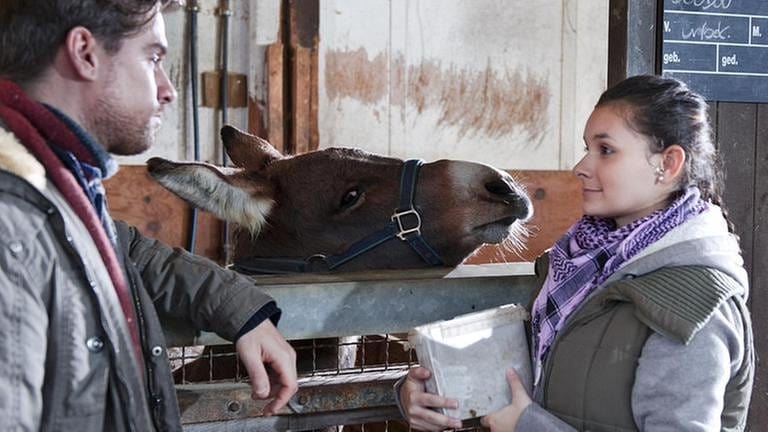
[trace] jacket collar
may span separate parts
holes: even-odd
[[[114,159],[110,155],[89,133],[68,116],[56,108],[46,104],[45,106],[54,114],[73,132],[87,152],[91,155],[92,160],[88,161],[81,161],[100,169],[102,178],[107,179],[117,172],[118,166]]]
[[[665,267],[698,266],[710,267],[726,273],[743,287],[743,295],[747,294],[748,280],[743,264],[740,247],[737,238],[729,232],[719,207],[714,206],[677,227],[645,250],[628,261],[611,276],[607,282],[617,281],[628,276],[639,276]]]
[[[31,153],[18,140],[14,134],[4,128],[4,124],[0,121],[0,168],[12,173],[22,178],[39,190],[45,189],[47,182],[45,169]]]

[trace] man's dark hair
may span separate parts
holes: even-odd
[[[114,53],[119,50],[123,40],[139,32],[154,16],[153,12],[159,4],[168,2],[159,0],[0,0],[0,76],[22,84],[35,81],[52,62],[56,53],[70,30],[77,26],[84,26],[102,43],[107,52]]]

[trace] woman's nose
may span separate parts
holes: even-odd
[[[588,168],[588,160],[587,162],[588,155],[585,155],[574,167],[572,170],[575,176],[580,177],[587,178],[590,176],[590,172]]]

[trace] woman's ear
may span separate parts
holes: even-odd
[[[677,181],[677,180],[683,172],[686,160],[686,154],[683,148],[680,145],[674,144],[667,147],[662,153],[661,168],[663,169],[664,177],[669,181]]]

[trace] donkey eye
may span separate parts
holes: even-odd
[[[361,194],[358,188],[356,187],[348,190],[341,199],[340,206],[343,210],[351,207],[359,200]]]

